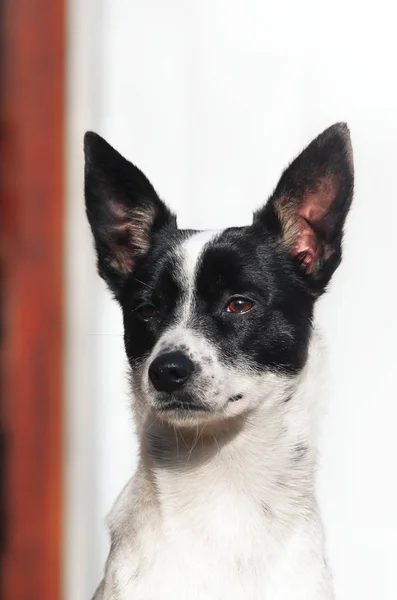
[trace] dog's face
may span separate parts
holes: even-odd
[[[252,225],[215,232],[178,230],[175,218],[162,202],[145,176],[97,135],[90,133],[85,138],[86,166],[85,191],[88,217],[93,231],[98,257],[98,268],[123,309],[126,353],[132,370],[135,401],[141,415],[151,411],[175,424],[231,418],[262,404],[288,399],[296,377],[305,365],[311,332],[312,313],[315,300],[324,290],[340,261],[343,225],[351,203],[353,187],[352,156],[348,128],[339,123],[325,131],[285,171],[269,202],[255,214]]]

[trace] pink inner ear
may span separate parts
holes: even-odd
[[[133,271],[136,261],[136,257],[146,253],[149,246],[149,234],[156,214],[156,210],[154,206],[150,204],[144,207],[137,207],[130,209],[120,202],[114,200],[110,200],[109,205],[112,217],[113,223],[109,238],[109,244],[112,249],[111,267],[122,275],[127,275]]]
[[[330,174],[319,181],[315,190],[306,190],[300,202],[284,199],[280,204],[280,213],[281,219],[284,224],[284,233],[292,256],[300,258],[303,268],[310,274],[315,273],[320,258],[329,258],[331,250],[322,243],[315,231],[316,225],[320,224],[327,215],[336,197],[338,189],[337,180]]]
[[[308,222],[304,218],[300,217],[295,225],[297,232],[296,240],[293,244],[290,250],[290,255],[300,257],[301,263],[307,272],[314,273],[318,261],[320,257],[320,249],[316,235]]]
[[[125,276],[132,271],[134,266],[134,259],[131,244],[133,232],[131,225],[131,219],[125,206],[117,200],[110,199],[109,203],[109,207],[113,223],[109,239],[109,244],[112,249],[111,268]]]
[[[331,175],[327,175],[319,180],[315,190],[310,191],[306,190],[303,195],[303,199],[298,210],[298,214],[310,223],[316,224],[320,222],[328,213],[337,195],[338,189],[338,185],[335,177]]]
[[[132,272],[135,262],[131,244],[132,230],[130,222],[126,222],[116,225],[118,226],[114,228],[111,240],[111,244],[113,252],[113,257],[111,263],[112,268],[123,275],[127,275]]]

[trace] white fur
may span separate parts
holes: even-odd
[[[331,600],[333,596],[331,578],[324,559],[323,537],[314,494],[316,417],[318,400],[316,384],[319,361],[317,335],[312,337],[308,362],[301,374],[293,377],[271,373],[261,374],[250,368],[230,369],[223,365],[215,346],[189,326],[189,316],[194,309],[194,286],[196,266],[204,246],[215,233],[195,235],[182,246],[184,280],[188,292],[177,324],[163,335],[144,364],[136,371],[134,389],[140,415],[141,456],[137,474],[122,492],[109,517],[112,546],[104,578],[95,598],[104,600]],[[152,359],[165,347],[179,348],[182,344],[197,362],[201,362],[203,375],[197,382],[198,392],[211,410],[212,419],[181,422],[162,422],[153,411],[155,404],[154,393],[148,382],[147,369]],[[156,461],[150,451],[152,441],[160,443],[160,459]],[[228,404],[228,398],[237,393],[243,393],[242,401]]]
[[[208,244],[221,232],[217,230],[208,230],[199,232],[191,236],[181,245],[179,254],[181,258],[182,267],[181,274],[181,280],[186,289],[187,296],[182,308],[182,312],[181,325],[188,319],[194,297],[195,285],[194,287],[196,270],[205,247]]]

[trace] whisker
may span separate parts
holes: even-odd
[[[148,289],[150,286],[148,284],[135,277],[133,277],[133,280],[147,287]]]
[[[159,418],[156,414],[154,421],[152,421],[152,422],[149,426],[148,428],[147,426],[146,432],[147,432],[156,424],[159,419]]]
[[[195,438],[191,448],[189,452],[188,451],[187,462],[188,462],[197,443],[200,436],[199,433],[199,423],[197,423],[197,429]]]
[[[178,432],[176,428],[176,426],[174,423],[173,427],[175,435],[176,442],[177,454],[177,458],[179,461],[179,449],[178,436]]]
[[[214,437],[213,435],[213,440],[215,443],[217,447],[218,451],[218,453],[220,452],[220,448],[218,442],[215,435]]]
[[[188,444],[187,446],[186,442],[183,437],[182,432],[180,432],[180,435],[183,442],[186,448],[188,449]]]

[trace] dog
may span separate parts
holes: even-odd
[[[98,270],[123,310],[125,348],[131,374],[132,406],[141,451],[136,474],[121,493],[108,517],[111,545],[102,581],[93,598],[97,600],[328,600],[334,598],[332,576],[326,560],[323,530],[315,496],[316,445],[319,405],[318,374],[322,364],[320,342],[312,320],[315,302],[324,292],[341,260],[344,223],[352,202],[354,179],[352,150],[348,125],[339,122],[323,132],[286,168],[268,202],[255,212],[251,225],[216,231],[179,230],[175,215],[166,207],[145,175],[94,132],[85,133],[85,204],[96,250]]]

